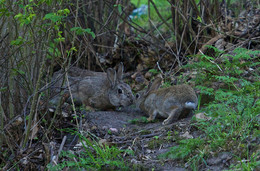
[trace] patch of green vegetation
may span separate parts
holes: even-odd
[[[230,170],[227,171],[238,170],[252,170],[252,168],[256,168],[256,170],[259,169],[260,165],[260,161],[259,159],[260,153],[259,151],[255,153],[254,154],[253,152],[251,156],[248,156],[248,157],[250,161],[251,162],[244,161],[246,160],[240,160],[242,159],[238,157],[237,159],[239,162],[239,164],[235,165],[231,165]]]
[[[140,135],[144,135],[151,134],[151,131],[149,130],[142,130],[140,133]]]
[[[142,5],[142,4],[147,4],[148,1],[147,0],[131,0],[131,3],[133,3],[136,7],[139,7],[140,5]],[[139,5],[139,6],[138,5]]]
[[[155,74],[158,74],[160,72],[156,69],[150,69],[148,72]]]
[[[199,120],[193,123],[193,126],[206,134],[198,138],[194,139],[181,140],[177,142],[179,145],[172,148],[170,152],[166,153],[163,157],[177,159],[181,159],[190,164],[190,167],[196,170],[200,164],[206,164],[205,158],[212,156],[212,154],[216,155],[221,152],[231,152],[238,164],[231,167],[236,168],[242,167],[245,170],[253,170],[259,163],[256,156],[260,154],[256,151],[257,147],[257,143],[251,143],[251,148],[248,147],[248,142],[253,142],[253,140],[259,136],[259,131],[260,126],[259,122],[260,102],[260,81],[248,81],[247,76],[244,74],[250,70],[248,69],[256,71],[249,74],[255,79],[253,80],[260,80],[259,70],[256,66],[260,64],[257,59],[260,51],[252,51],[240,48],[234,50],[234,55],[225,54],[214,47],[210,47],[215,51],[216,56],[212,57],[205,55],[198,56],[199,62],[185,66],[197,70],[198,74],[195,80],[196,88],[200,90],[201,96],[203,99],[203,95],[209,95],[214,97],[213,100],[208,102],[204,108],[200,108],[199,112],[204,112],[213,119],[207,121],[203,120]],[[219,84],[218,88],[213,89],[212,84]],[[217,62],[217,60],[221,60],[221,62]]]
[[[78,153],[74,152],[67,151],[63,151],[60,156],[65,158],[67,159],[55,166],[47,165],[49,166],[47,166],[49,170],[61,170],[65,168],[75,170],[80,170],[84,169],[91,170],[113,170],[118,169],[125,170],[129,170],[128,166],[123,160],[122,155],[125,151],[127,154],[131,152],[130,151],[126,151],[118,149],[118,148],[113,146],[111,147],[107,145],[101,145],[94,140],[94,137],[90,140],[81,134],[72,130],[67,129],[67,131],[72,133],[78,135],[83,146],[84,150]]]
[[[129,121],[130,123],[135,124],[145,123],[149,123],[149,122],[146,117],[140,117],[142,118],[137,118]]]
[[[162,144],[166,142],[166,140],[164,139],[159,138],[158,136],[154,136],[148,143],[148,148],[151,149],[159,148],[161,145]]]
[[[173,159],[184,159],[195,154],[197,149],[200,148],[205,147],[205,140],[198,138],[194,139],[180,140],[179,142],[179,146],[176,146],[172,147],[170,151],[166,153],[161,155],[160,157],[163,158],[165,157]]]
[[[149,18],[148,11],[147,9],[147,14],[142,15],[133,19],[133,22],[142,27],[145,29],[149,29],[151,25],[152,28],[150,28],[160,32],[164,32],[170,29],[167,26],[163,25],[158,26],[159,23],[162,23],[162,21],[158,15],[154,7],[151,2],[150,7],[150,15],[151,23],[149,22]],[[170,25],[171,21],[170,17],[171,15],[170,3],[169,5],[168,1],[162,0],[155,0],[157,1],[153,1],[160,14],[164,20],[169,20],[167,21]],[[145,0],[141,0],[139,4],[139,8],[141,4],[147,5],[149,1]],[[138,0],[131,0],[131,1],[134,5],[138,5]]]

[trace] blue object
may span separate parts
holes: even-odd
[[[144,5],[142,5],[138,8],[134,10],[133,11],[131,15],[129,16],[131,19],[136,18],[138,18],[142,15],[147,14],[147,12],[148,6],[143,4]]]

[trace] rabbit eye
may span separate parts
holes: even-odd
[[[137,100],[140,96],[137,92],[136,97]]]
[[[121,94],[123,93],[122,89],[118,89],[118,93]]]

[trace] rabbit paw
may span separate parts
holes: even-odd
[[[150,117],[146,119],[148,120],[147,121],[151,122],[152,121],[154,120]]]
[[[165,119],[162,124],[163,125],[168,125],[169,124],[169,120],[167,119]]]

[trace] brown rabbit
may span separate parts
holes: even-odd
[[[124,83],[122,79],[123,75],[123,64],[120,64],[117,72],[111,68],[108,69],[106,74],[102,74],[98,75],[81,77],[70,77],[69,75],[69,79],[71,90],[72,95],[74,101],[84,105],[103,110],[110,109],[121,106],[127,106],[132,104],[134,100],[134,96],[133,95],[130,87],[128,84]],[[61,80],[55,85],[61,87]]]
[[[70,67],[67,72],[68,74],[68,76],[73,77],[78,77],[82,78],[88,76],[106,76],[106,73],[104,72],[98,72],[87,70],[86,70],[76,67],[72,66],[74,67]],[[57,78],[57,76],[63,75],[61,74],[65,72],[62,70],[58,70],[60,71],[55,72],[53,76],[55,78]],[[124,64],[120,63],[119,67],[123,67],[121,66]]]
[[[149,114],[149,116],[148,120],[150,121],[154,120],[158,113],[162,118],[168,118],[163,121],[163,125],[170,124],[177,120],[183,113],[188,114],[186,113],[191,111],[191,110],[196,108],[198,101],[197,97],[194,90],[188,85],[182,84],[184,85],[177,85],[166,88],[158,89],[160,87],[162,80],[161,78],[156,78],[153,83],[149,85],[148,89],[139,93],[137,93],[136,98],[136,106],[148,114]]]

